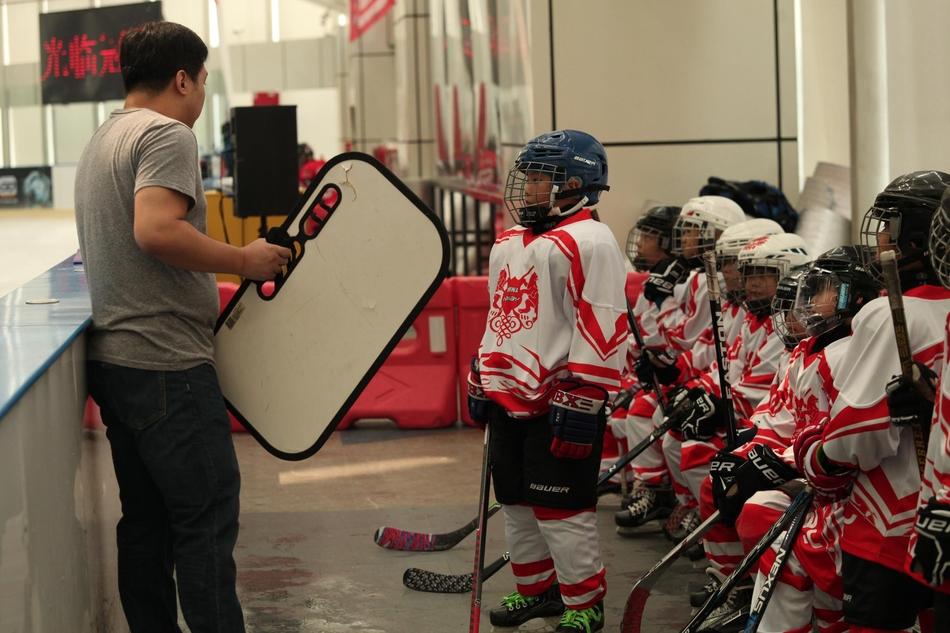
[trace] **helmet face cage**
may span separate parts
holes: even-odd
[[[777,290],[779,280],[787,274],[788,264],[784,261],[772,259],[755,259],[742,262],[739,268],[741,283],[744,294],[744,305],[747,311],[757,316],[765,316],[771,313],[773,299]]]
[[[716,229],[707,222],[688,217],[680,216],[673,227],[673,238],[671,250],[672,254],[689,259],[701,257],[703,253],[715,248],[716,240]]]
[[[880,266],[880,253],[886,250],[893,250],[898,260],[903,256],[899,245],[901,217],[900,211],[896,208],[871,207],[866,213],[862,222],[859,240],[860,245],[867,247],[861,250],[865,259],[864,266],[880,281],[882,277]]]
[[[648,272],[657,260],[665,258],[666,254],[663,246],[664,236],[662,232],[652,227],[646,226],[635,226],[628,234],[626,246],[626,254],[634,269],[640,272]],[[647,251],[652,251],[660,257],[647,256]],[[654,246],[647,248],[643,247],[649,242],[655,242]]]
[[[504,193],[505,205],[514,221],[520,225],[528,227],[538,223],[548,216],[555,203],[556,194],[563,191],[566,181],[564,169],[554,164],[539,162],[518,162],[509,172]]]
[[[745,300],[745,291],[741,274],[738,267],[738,259],[736,255],[724,256],[717,255],[717,268],[723,279],[723,292],[725,299],[734,305],[741,305]]]
[[[950,197],[944,197],[942,204],[935,213],[932,222],[929,241],[929,249],[932,266],[944,287],[950,288]]]
[[[813,268],[805,273],[800,280],[795,302],[794,315],[810,336],[818,336],[837,328],[849,314],[850,294],[849,284],[838,276],[835,272],[820,268]]]
[[[807,332],[794,313],[794,308],[800,280],[804,273],[804,269],[800,267],[793,270],[779,281],[777,289],[771,305],[772,320],[775,331],[788,349],[794,348],[799,342],[807,337]]]

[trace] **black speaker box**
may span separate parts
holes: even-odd
[[[250,106],[232,108],[232,131],[234,147],[234,171],[235,215],[242,217],[273,215],[285,216],[292,211],[298,198],[298,179],[296,106]]]

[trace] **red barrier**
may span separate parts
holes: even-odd
[[[454,424],[457,418],[457,378],[455,337],[456,329],[453,293],[454,277],[445,280],[413,323],[412,327],[394,349],[337,428],[346,429],[359,419],[393,419],[399,428],[438,428]]]
[[[469,417],[466,403],[467,381],[471,360],[476,353],[485,330],[489,304],[488,276],[455,277],[455,304],[458,310],[458,328],[457,332],[458,366],[457,370],[459,391],[461,403],[460,409],[462,421],[469,426],[477,426]]]

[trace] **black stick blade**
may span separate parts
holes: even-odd
[[[436,593],[471,593],[473,573],[456,575],[442,574],[416,568],[408,568],[403,574],[403,583],[407,588],[417,591]],[[482,569],[482,582],[488,579],[506,565],[510,559],[509,553],[506,553]]]
[[[457,575],[441,574],[416,568],[409,568],[404,572],[403,583],[407,588],[417,591],[435,593],[469,593],[472,589],[472,573]]]

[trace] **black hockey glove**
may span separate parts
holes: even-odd
[[[467,403],[469,415],[472,420],[483,427],[488,422],[491,405],[491,401],[487,396],[482,388],[477,360],[477,358],[473,357],[471,363],[470,371],[467,380]]]
[[[549,418],[552,429],[552,437],[550,451],[554,457],[579,460],[587,458],[591,453],[600,427],[605,419],[605,407],[608,397],[607,390],[587,383],[564,384],[554,395]]]
[[[689,389],[682,388],[673,393],[670,399],[671,404],[669,416],[672,423],[672,430],[680,432],[686,440],[709,440],[723,424],[723,418],[719,398],[709,394],[699,387],[693,387]]]
[[[749,451],[744,459],[729,453],[721,452],[711,461],[710,468],[714,503],[720,511],[723,522],[733,526],[745,502],[758,491],[773,489],[801,476],[795,469],[786,464],[767,446],[756,444]]]
[[[931,369],[919,362],[914,362],[911,378],[900,375],[893,377],[886,388],[888,406],[892,423],[896,426],[918,425],[929,429],[933,415],[937,376]]]
[[[647,280],[644,285],[644,296],[650,301],[659,306],[665,299],[673,294],[674,287],[687,277],[689,270],[683,260],[679,258],[668,260],[662,260],[653,267]]]
[[[672,385],[679,381],[680,371],[675,358],[665,352],[658,350],[647,349],[642,351],[641,355],[635,363],[635,371],[641,385],[647,386],[652,385],[654,375],[662,385]]]
[[[938,586],[950,580],[950,504],[940,503],[931,497],[926,506],[919,509],[915,528],[917,535],[917,540],[914,550],[914,557],[912,568],[919,569],[926,580],[933,586]]]

